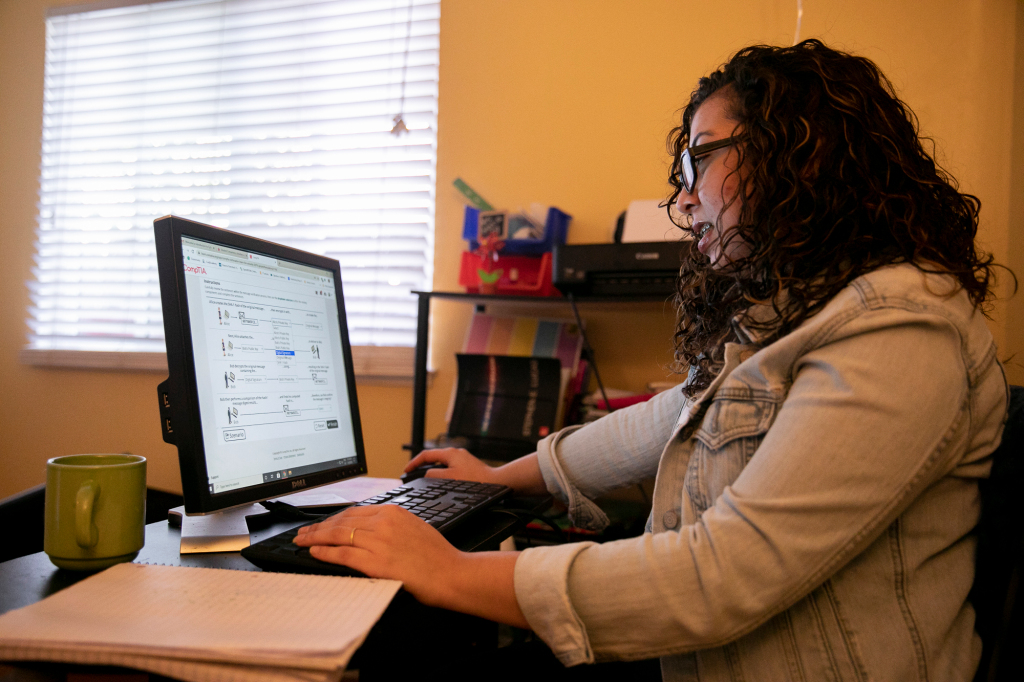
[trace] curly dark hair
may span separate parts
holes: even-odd
[[[674,161],[669,178],[674,190],[667,202],[670,212],[682,190],[678,177],[680,154],[688,145],[691,124],[698,107],[718,91],[729,97],[728,108],[740,134],[738,171],[739,223],[723,239],[742,239],[749,248],[749,255],[715,270],[691,240],[685,247],[676,298],[679,314],[675,338],[675,359],[680,370],[694,368],[687,392],[692,396],[707,386],[724,363],[724,343],[732,339],[732,318],[736,316],[770,340],[786,335],[819,310],[853,279],[886,264],[911,263],[924,272],[948,274],[957,280],[976,307],[987,314],[994,284],[994,259],[975,246],[980,200],[958,191],[957,181],[937,165],[923,145],[916,116],[898,97],[893,86],[872,61],[832,49],[813,39],[790,47],[754,46],[742,49],[717,71],[701,79],[683,113],[681,124],[668,135]],[[744,312],[753,304],[773,305],[777,318],[765,323],[746,318]]]

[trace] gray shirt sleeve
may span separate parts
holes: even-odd
[[[608,524],[605,515],[591,500],[605,492],[654,478],[662,451],[672,434],[681,410],[687,402],[680,387],[660,393],[650,400],[612,413],[589,425],[570,427],[550,436],[538,443],[538,462],[548,491],[568,506],[570,517],[578,527],[599,529]]]

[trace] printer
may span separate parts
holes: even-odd
[[[620,215],[615,232],[615,243],[554,245],[552,269],[553,285],[563,293],[578,296],[626,296],[669,295],[674,293],[684,247],[682,241],[686,236],[669,218],[658,200],[632,202],[626,212]]]

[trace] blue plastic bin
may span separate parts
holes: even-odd
[[[566,239],[568,227],[572,216],[554,207],[550,207],[546,217],[544,239],[506,239],[501,253],[507,255],[539,256],[551,251],[555,244],[564,244]],[[470,206],[465,206],[463,238],[470,243],[469,251],[474,251],[480,246],[476,239],[480,210]]]

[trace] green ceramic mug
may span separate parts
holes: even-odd
[[[89,454],[59,457],[48,460],[45,499],[44,550],[55,565],[61,568],[75,570],[97,570],[122,562],[134,560],[144,543],[146,484],[146,459],[140,456],[124,454]]]

